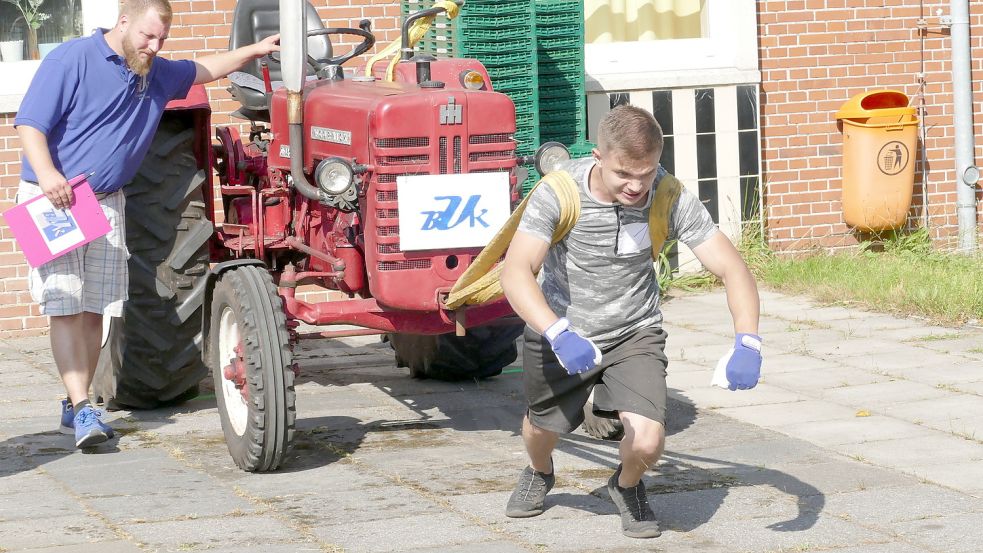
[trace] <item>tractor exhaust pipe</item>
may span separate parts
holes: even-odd
[[[321,201],[320,190],[308,182],[307,178],[304,172],[304,148],[303,143],[304,139],[303,120],[303,96],[301,92],[288,91],[288,120],[290,151],[290,184],[301,194],[310,200]]]
[[[307,38],[305,4],[304,0],[279,0],[281,46],[281,68],[283,81],[288,93],[288,120],[291,167],[290,184],[305,197],[320,202],[319,190],[308,182],[303,170],[304,153],[303,110],[303,88],[306,78]]]

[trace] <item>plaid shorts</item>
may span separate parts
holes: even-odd
[[[39,303],[42,314],[53,316],[75,315],[84,311],[112,316],[121,316],[123,304],[128,297],[128,251],[125,244],[125,197],[121,190],[102,197],[97,196],[112,229],[108,234],[29,271],[29,287],[33,299]],[[35,183],[20,181],[16,202],[21,203],[42,193],[40,187]]]

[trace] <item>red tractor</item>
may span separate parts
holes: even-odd
[[[324,28],[313,6],[297,0],[240,0],[235,10],[230,49],[281,32],[282,60],[257,61],[231,77],[233,97],[242,105],[237,114],[252,122],[247,143],[234,125],[211,130],[209,105],[203,89],[194,89],[188,99],[170,106],[139,175],[126,187],[130,293],[122,318],[113,322],[94,387],[96,394],[110,405],[151,408],[193,397],[208,371],[212,373],[224,434],[234,461],[245,471],[265,471],[279,468],[291,443],[296,419],[292,349],[300,323],[334,328],[314,336],[387,335],[399,364],[408,366],[412,376],[448,379],[492,377],[516,358],[515,340],[522,327],[504,299],[453,311],[444,303],[450,289],[518,202],[525,163],[566,157],[561,145],[540,148],[533,160],[516,155],[514,103],[504,94],[494,92],[486,70],[477,60],[415,57],[406,39],[412,23],[443,11],[439,7],[410,15],[403,24],[403,50],[392,80],[346,74],[341,65],[369,50],[375,42],[367,21],[356,28]],[[315,285],[341,299],[310,303],[295,292],[300,285]],[[362,41],[344,55],[334,56],[329,36],[353,35]]]

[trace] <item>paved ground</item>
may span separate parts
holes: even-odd
[[[468,552],[554,551],[791,552],[832,551],[840,553],[983,552],[983,328],[938,328],[916,321],[838,307],[819,307],[804,299],[768,293],[763,295],[764,381],[753,392],[735,393],[708,387],[712,366],[729,346],[732,334],[723,296],[715,293],[675,298],[665,306],[670,337],[670,435],[664,461],[644,477],[654,508],[668,531],[656,540],[631,540],[620,535],[619,518],[603,487],[616,462],[616,445],[576,433],[563,440],[555,459],[559,479],[542,516],[519,521],[503,517],[504,503],[525,459],[518,431],[522,409],[519,367],[488,381],[459,384],[413,381],[392,366],[392,353],[375,338],[305,341],[298,352],[304,374],[298,383],[298,436],[285,469],[273,474],[247,474],[235,469],[226,451],[213,395],[207,394],[177,409],[109,415],[122,437],[88,454],[74,450],[70,438],[55,432],[60,387],[45,338],[0,342],[0,553],[28,551],[270,551],[445,551]]]

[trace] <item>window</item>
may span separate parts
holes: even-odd
[[[113,27],[118,15],[118,2],[102,0],[45,0],[38,5],[40,25],[36,32],[39,52],[41,56],[63,42],[90,33],[97,27]],[[0,1],[0,113],[7,113],[16,111],[40,61],[31,60],[27,48],[28,27],[21,12],[17,6],[7,1]],[[15,0],[24,5],[30,5],[33,0]]]
[[[754,0],[624,0],[617,2],[598,0],[585,0],[585,61],[588,91],[644,89],[761,82],[758,69],[756,4]]]

